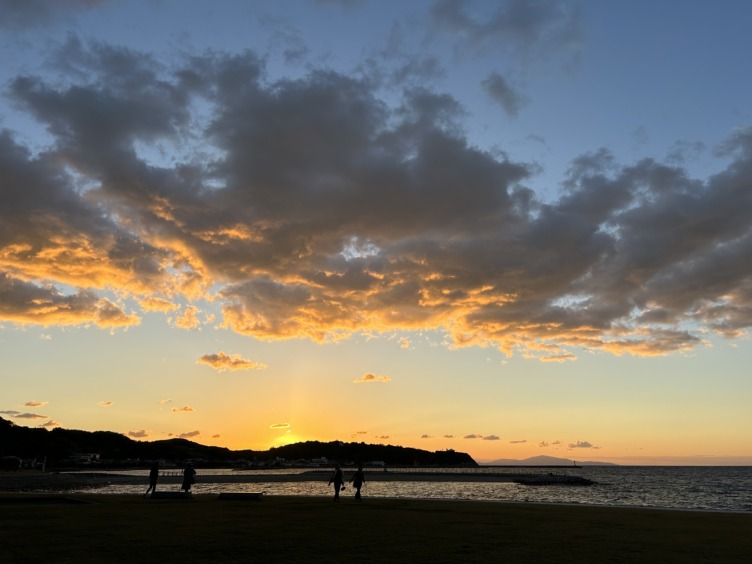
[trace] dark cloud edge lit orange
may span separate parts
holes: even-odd
[[[738,129],[719,150],[730,160],[726,167],[704,181],[692,178],[680,167],[649,159],[623,165],[599,148],[573,161],[560,198],[550,204],[536,199],[534,166],[474,148],[462,134],[460,106],[445,93],[406,88],[399,106],[390,106],[370,81],[318,69],[303,78],[267,84],[263,61],[254,54],[193,56],[164,72],[150,55],[99,43],[83,43],[74,38],[61,48],[69,74],[67,83],[31,76],[16,76],[7,92],[16,104],[48,130],[53,143],[36,154],[9,131],[0,132],[0,176],[3,180],[0,243],[0,320],[45,326],[94,325],[108,330],[139,325],[144,311],[173,311],[177,301],[189,302],[173,323],[184,328],[198,327],[201,307],[219,306],[221,326],[258,339],[308,338],[323,343],[363,332],[443,330],[453,346],[488,346],[549,361],[573,360],[577,349],[642,356],[661,355],[707,345],[709,335],[737,338],[752,326],[752,208],[752,129]],[[173,167],[147,161],[135,145],[184,144],[198,137],[207,148],[201,160],[184,154]],[[211,119],[203,124],[194,110],[198,102],[212,108]]]

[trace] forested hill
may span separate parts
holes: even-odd
[[[267,456],[284,458],[288,460],[305,459],[311,459],[323,456],[330,460],[361,462],[382,461],[389,465],[451,466],[477,466],[477,464],[468,454],[451,450],[431,452],[419,449],[396,446],[359,443],[308,441],[274,448],[264,452]]]
[[[107,431],[87,431],[56,428],[50,430],[20,426],[0,417],[0,456],[13,456],[25,459],[46,458],[50,467],[62,463],[77,454],[97,453],[102,461],[110,461],[116,464],[128,460],[169,460],[174,461],[199,460],[208,465],[217,464],[231,464],[243,461],[271,462],[281,458],[287,461],[306,460],[324,457],[330,461],[365,463],[372,461],[382,461],[388,465],[457,466],[478,466],[468,454],[450,450],[433,452],[405,447],[359,443],[309,441],[273,448],[266,451],[238,450],[234,451],[223,447],[207,446],[184,439],[177,438],[155,441],[136,441],[118,433]]]

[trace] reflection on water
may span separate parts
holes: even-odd
[[[752,467],[585,467],[575,470],[566,469],[566,473],[578,475],[596,481],[594,486],[525,486],[509,482],[414,481],[408,482],[367,482],[363,489],[364,497],[375,497],[544,502],[716,510],[752,512]],[[325,477],[321,481],[291,482],[218,483],[202,482],[201,472],[198,483],[194,487],[194,494],[217,494],[223,492],[262,492],[269,495],[330,496],[331,490]],[[143,494],[147,486],[146,471],[132,471],[130,475],[144,475],[144,485],[113,485],[98,489],[96,493],[127,494]],[[243,474],[235,470],[204,470],[204,479],[209,480],[210,475]],[[178,484],[165,484],[157,487],[162,491],[178,490]],[[285,470],[251,471],[257,475],[261,472],[289,474],[295,471]],[[355,492],[348,487],[342,494],[347,497]]]

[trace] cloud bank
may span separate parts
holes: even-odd
[[[462,132],[463,111],[456,99],[441,92],[406,85],[396,103],[368,79],[316,68],[298,79],[273,79],[256,54],[205,53],[168,65],[147,54],[100,43],[83,43],[73,36],[52,59],[62,79],[19,74],[5,92],[21,110],[48,129],[50,144],[34,152],[9,131],[0,132],[0,176],[3,180],[0,227],[0,320],[37,325],[92,325],[111,330],[138,325],[145,312],[175,312],[178,301],[193,301],[173,323],[186,329],[199,327],[199,306],[214,304],[220,326],[262,340],[306,338],[322,343],[364,332],[441,330],[453,346],[486,346],[556,362],[574,359],[576,349],[648,356],[690,350],[708,342],[709,336],[740,337],[752,324],[752,128],[737,130],[719,150],[728,163],[707,179],[691,178],[680,165],[649,159],[623,165],[598,147],[572,162],[558,199],[545,203],[535,194],[535,166],[474,147]],[[431,18],[437,33],[452,34],[464,49],[488,49],[525,3],[509,3],[484,24],[463,13],[462,2],[438,2]],[[516,47],[530,54],[529,46],[576,44],[577,18],[545,2],[529,28],[514,28]],[[497,74],[485,86],[510,113],[519,107],[514,89]],[[209,355],[200,362],[233,370],[233,361]],[[156,149],[172,151],[169,160],[155,157]]]

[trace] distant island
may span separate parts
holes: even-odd
[[[4,466],[11,467],[16,464],[35,467],[43,463],[49,468],[71,467],[138,466],[154,460],[177,465],[189,461],[198,466],[226,466],[251,467],[255,466],[330,465],[334,463],[394,466],[455,467],[478,467],[477,462],[467,454],[449,449],[435,452],[412,448],[380,444],[352,443],[337,441],[328,442],[310,441],[275,447],[265,451],[245,450],[231,450],[227,448],[203,445],[184,439],[177,438],[153,441],[135,441],[122,434],[109,431],[88,431],[59,428],[48,429],[19,426],[0,417],[0,456]]]
[[[516,459],[498,459],[490,461],[483,461],[480,465],[487,466],[576,466],[616,466],[612,463],[592,461],[577,461],[570,459],[541,455],[520,460]]]

